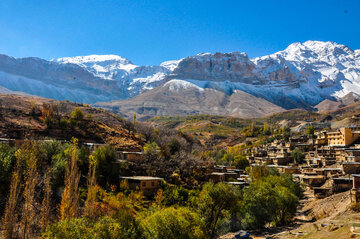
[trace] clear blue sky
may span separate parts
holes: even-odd
[[[267,0],[260,1],[226,0],[166,0],[162,1],[110,0],[0,0],[0,53],[16,57],[36,56],[47,59],[69,56],[96,54],[118,54],[131,60],[136,64],[158,64],[163,61],[177,59],[202,52],[222,52],[239,51],[248,53],[250,57],[254,57],[272,53],[283,49],[293,42],[302,42],[308,40],[333,41],[347,45],[353,49],[360,49],[360,0],[289,0],[285,1]]]

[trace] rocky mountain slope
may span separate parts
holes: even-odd
[[[198,103],[205,98],[211,101],[212,97],[201,96],[199,89],[203,89],[207,92],[212,89],[213,94],[206,94],[216,97],[223,94],[226,102],[231,102],[233,98],[237,99],[239,92],[245,92],[256,99],[267,105],[273,104],[277,106],[277,110],[299,108],[312,109],[324,100],[336,101],[352,92],[360,95],[360,50],[353,50],[346,46],[332,42],[309,41],[302,43],[294,43],[282,51],[266,56],[249,59],[246,53],[203,53],[178,60],[165,62],[157,66],[140,66],[133,64],[130,60],[114,55],[96,55],[73,57],[68,57],[47,61],[36,58],[24,58],[16,59],[0,54],[0,86],[11,91],[18,91],[59,100],[68,99],[72,101],[90,103],[123,100],[128,104],[129,111],[140,113],[143,109],[144,104],[154,108],[159,104],[163,105],[168,103],[169,99],[165,97],[153,101],[154,97],[163,89],[162,94],[173,96],[175,92],[169,93],[165,85],[167,81],[174,85],[174,80],[178,80],[176,84],[186,88],[189,82],[199,88],[193,92],[198,98],[190,101],[184,97],[180,103],[188,106],[183,106],[171,113],[189,114],[193,112],[201,113],[211,111],[218,106],[216,102],[209,108],[205,103]],[[249,111],[249,103],[242,100],[242,104],[232,103],[222,103],[220,113],[239,112],[233,115],[243,116],[242,111]],[[274,112],[272,105],[270,111],[254,109],[255,113],[248,114],[248,117],[257,116],[259,112],[265,114]],[[123,107],[124,102],[109,103],[114,109]],[[170,109],[160,108],[154,111],[158,115],[162,115]],[[141,95],[133,100],[126,100],[137,95]],[[148,101],[145,96],[152,97]],[[152,92],[142,96],[147,91]],[[189,106],[189,103],[198,104]],[[143,104],[138,104],[142,99]]]
[[[137,114],[141,120],[151,117],[158,116],[181,115],[197,115],[201,114],[224,115],[248,118],[260,117],[272,113],[284,111],[284,109],[266,100],[252,95],[240,90],[236,90],[229,95],[222,91],[209,88],[201,88],[192,83],[182,80],[173,79],[161,86],[130,99],[125,100],[99,103],[94,106],[105,108],[118,114],[124,114],[130,116]]]

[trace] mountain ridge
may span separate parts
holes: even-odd
[[[244,53],[239,52],[223,53],[202,53],[177,60],[163,62],[157,66],[144,66],[136,65],[128,59],[115,55],[95,55],[71,57],[65,57],[48,61],[37,58],[12,58],[5,55],[0,55],[0,86],[9,90],[61,100],[67,99],[82,103],[110,102],[115,100],[125,100],[136,97],[163,85],[167,82],[179,79],[182,83],[189,82],[203,89],[210,88],[230,96],[240,90],[257,98],[263,99],[284,109],[304,108],[310,110],[315,110],[316,105],[325,100],[336,101],[350,93],[360,94],[360,50],[353,50],[346,46],[333,42],[307,41],[303,43],[293,43],[284,50],[268,55],[251,59]]]

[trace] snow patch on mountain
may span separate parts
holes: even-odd
[[[181,60],[181,59],[179,60],[173,60],[164,62],[159,65],[163,67],[164,67],[171,71],[173,71],[178,65]]]
[[[182,90],[195,89],[199,91],[203,91],[204,90],[203,87],[200,87],[195,84],[192,83],[188,81],[176,79],[174,79],[167,82],[162,86],[164,87],[168,87],[169,90],[174,92],[178,92]]]
[[[266,56],[256,58],[252,60],[256,66],[256,72],[263,78],[269,77],[276,70],[288,68],[295,77],[300,94],[310,93],[306,97],[308,103],[312,104],[318,100],[322,100],[333,97],[342,97],[351,92],[360,93],[360,63],[359,50],[355,51],[344,45],[338,44],[334,42],[308,41],[302,43],[294,43],[282,51]],[[296,89],[291,91],[297,91]]]
[[[133,64],[130,60],[121,57],[116,55],[90,55],[88,56],[65,57],[51,60],[58,63],[67,64],[75,64],[84,68],[95,75],[95,76],[110,80],[113,80],[117,74],[123,75],[133,70],[138,66]]]

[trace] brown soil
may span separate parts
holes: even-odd
[[[59,101],[37,97],[33,97],[7,94],[0,94],[0,138],[21,139],[36,139],[53,138],[63,140],[69,140],[73,137],[78,138],[80,142],[106,143],[114,146],[119,149],[126,150],[133,150],[140,151],[143,143],[141,139],[135,136],[128,126],[127,122],[115,115],[108,112],[85,105],[73,103],[66,101]],[[75,124],[59,125],[59,118],[69,122],[70,114],[75,108],[79,108],[84,112],[85,118],[80,120]],[[56,110],[56,120],[50,124],[45,124],[42,119],[42,111],[47,105],[52,105]]]

